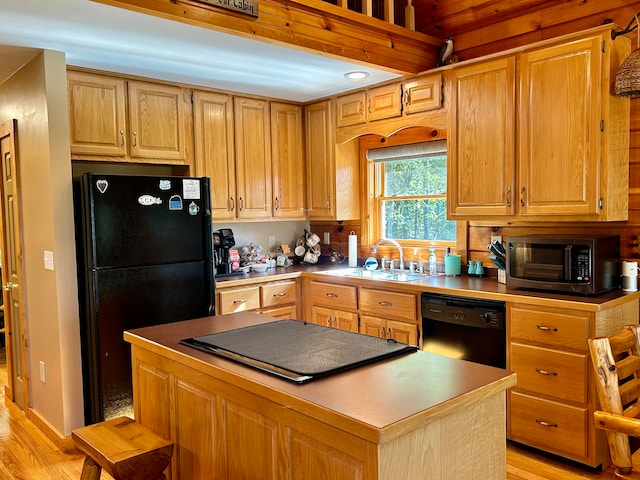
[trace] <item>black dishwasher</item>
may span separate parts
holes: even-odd
[[[429,352],[501,368],[506,367],[506,348],[505,303],[500,301],[488,300],[438,294],[422,293],[422,330],[423,350]]]

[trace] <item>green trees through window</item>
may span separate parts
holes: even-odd
[[[446,152],[435,155],[430,154],[408,159],[399,159],[389,158],[384,161],[377,161],[379,185],[377,199],[379,203],[380,225],[382,236],[399,240],[408,240],[450,242],[456,242],[456,222],[447,220],[446,211],[447,161]]]

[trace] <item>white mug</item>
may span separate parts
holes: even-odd
[[[319,243],[320,242],[320,238],[317,234],[313,233],[311,233],[308,237],[306,242],[309,247],[313,247]]]

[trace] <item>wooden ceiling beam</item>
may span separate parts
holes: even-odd
[[[298,49],[330,57],[373,66],[396,73],[411,75],[435,68],[442,40],[318,0],[260,0],[258,17],[245,15],[194,0],[92,0],[102,3],[193,25],[220,31],[252,39]]]

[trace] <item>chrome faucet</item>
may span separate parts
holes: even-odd
[[[401,246],[396,240],[392,239],[382,238],[373,246],[372,251],[375,254],[378,246],[381,244],[386,242],[391,243],[396,246],[399,252],[399,269],[404,271],[403,250]]]

